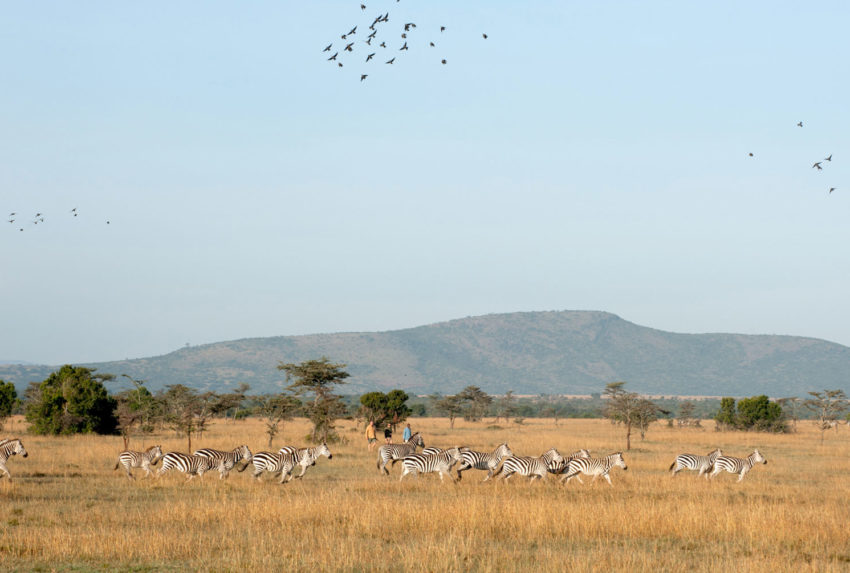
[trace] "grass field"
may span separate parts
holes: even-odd
[[[850,442],[846,428],[828,433],[823,447],[813,426],[801,422],[798,434],[776,435],[671,429],[657,425],[625,455],[629,470],[612,470],[613,488],[602,482],[560,486],[552,476],[544,483],[529,483],[515,476],[509,482],[481,483],[485,473],[469,470],[461,483],[441,483],[435,474],[399,483],[400,467],[396,465],[391,478],[379,476],[375,453],[367,452],[361,429],[341,421],[341,434],[348,443],[332,446],[333,459],[322,458],[303,478],[282,486],[268,477],[257,484],[246,470],[221,483],[216,472],[188,482],[176,471],[159,479],[131,481],[113,467],[123,443],[119,437],[78,436],[64,438],[27,436],[23,422],[16,419],[1,435],[22,437],[30,457],[13,456],[7,464],[14,479],[0,479],[0,569],[38,571],[134,570],[199,570],[222,571],[281,567],[298,570],[396,571],[654,570],[659,571],[850,571],[849,499]],[[623,429],[602,420],[528,420],[520,427],[503,423],[504,428],[460,422],[450,431],[446,419],[413,419],[412,426],[423,433],[427,445],[465,445],[488,451],[505,440],[517,455],[538,455],[553,445],[565,454],[584,446],[598,456],[623,448]],[[716,447],[742,458],[758,447],[769,463],[755,466],[742,483],[725,473],[709,483],[688,471],[671,478],[667,470],[678,452],[706,453]],[[259,420],[216,424],[192,446],[230,449],[245,442],[254,452],[269,448]],[[131,443],[133,450],[160,443],[165,451],[186,451],[186,440],[167,433]],[[305,421],[289,423],[274,445],[304,444]]]

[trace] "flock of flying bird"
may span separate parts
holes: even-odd
[[[358,26],[356,25],[346,33],[341,34],[340,39],[344,42],[344,47],[335,49],[326,61],[336,62],[338,68],[343,68],[344,65],[340,58],[347,52],[354,54],[354,48],[361,43],[369,47],[366,51],[370,52],[361,63],[365,64],[371,62],[381,50],[391,50],[385,54],[392,56],[383,63],[390,66],[395,62],[398,52],[410,51],[408,41],[413,42],[413,38],[417,25],[413,22],[404,23],[400,35],[401,46],[396,50],[396,45],[388,47],[387,40],[378,39],[379,25],[389,22],[389,11],[375,17],[368,27],[369,33],[361,32],[361,36],[366,38],[360,42],[356,37]],[[322,53],[331,53],[334,43],[332,42],[322,49]],[[364,81],[370,74],[367,73],[360,73],[360,82]],[[436,48],[436,43],[432,40],[428,41],[430,48]],[[440,34],[446,31],[446,26],[440,26]],[[367,9],[365,4],[360,4],[361,12]],[[441,58],[442,65],[447,64],[447,59]],[[482,32],[482,38],[486,40],[489,36]]]
[[[833,155],[829,154],[828,156],[819,161],[814,162],[811,169],[815,169],[818,171],[823,171],[823,162],[832,162]],[[830,194],[837,189],[831,186],[828,189],[828,194]],[[803,128],[803,121],[800,121],[795,125],[800,128]],[[747,155],[750,157],[754,157],[754,153],[751,152]]]
[[[44,214],[40,212],[35,214],[29,224],[36,225],[40,224],[45,222]],[[8,223],[13,224],[20,219],[17,212],[11,212],[8,216]],[[73,207],[69,212],[74,217],[78,217],[78,211],[76,207]],[[22,232],[24,231],[24,227],[19,227],[19,231]],[[110,224],[110,220],[106,220],[106,224]]]

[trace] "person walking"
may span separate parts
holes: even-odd
[[[403,440],[405,443],[411,438],[412,432],[410,424],[411,423],[407,423],[404,429],[403,436]]]
[[[376,446],[377,441],[376,432],[374,421],[370,421],[368,426],[367,426],[365,435],[367,440],[367,446],[369,451],[373,451]]]
[[[391,444],[392,442],[392,427],[391,425],[387,425],[384,431],[384,433],[386,444]]]

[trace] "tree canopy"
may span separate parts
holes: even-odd
[[[31,432],[38,434],[60,434],[91,433],[108,434],[115,433],[117,425],[115,413],[116,401],[108,393],[103,384],[104,380],[113,379],[112,374],[97,375],[92,369],[65,365],[58,371],[54,372],[45,380],[39,384],[32,384],[27,396],[26,417],[31,424]]]
[[[280,362],[277,368],[286,372],[286,379],[290,384],[287,389],[298,395],[313,393],[313,400],[304,403],[303,408],[307,416],[313,424],[312,438],[313,442],[333,441],[338,437],[335,431],[335,420],[344,415],[347,409],[339,396],[332,392],[336,385],[345,384],[344,380],[350,376],[344,369],[346,364],[332,364],[326,356],[316,360],[308,360],[298,364]]]

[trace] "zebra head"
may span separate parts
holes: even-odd
[[[163,456],[163,453],[160,445],[156,445],[149,448],[146,453],[149,457],[151,465],[155,465]]]
[[[444,454],[448,454],[450,460],[454,462],[460,461],[461,457],[462,450],[468,450],[468,448],[463,448],[456,446],[445,451]]]
[[[416,447],[420,447],[424,448],[425,446],[424,440],[419,432],[415,432],[408,440],[407,443],[415,446]]]
[[[708,456],[709,460],[713,463],[719,457],[723,455],[721,450],[722,449],[718,448],[717,449],[708,454]]]
[[[760,463],[767,464],[767,461],[758,450],[757,448],[750,457],[752,463]]]
[[[628,469],[621,452],[618,452],[608,457],[611,459],[611,467],[619,466],[624,470]]]
[[[502,443],[504,444],[500,444],[494,452],[493,456],[500,460],[506,457],[512,456],[513,454],[509,447],[507,443]]]
[[[20,439],[10,440],[16,442],[12,452],[19,455],[23,457],[28,457],[28,454],[23,445]]]
[[[247,445],[241,445],[235,450],[240,456],[240,457],[246,461],[246,464],[251,461],[253,456],[250,450]]]
[[[323,443],[315,449],[313,456],[316,460],[320,456],[325,455],[328,459],[332,459],[332,455],[326,443]]]
[[[546,462],[547,466],[551,466],[553,464],[563,464],[565,460],[561,455],[555,448],[551,448],[541,456],[544,460]]]

